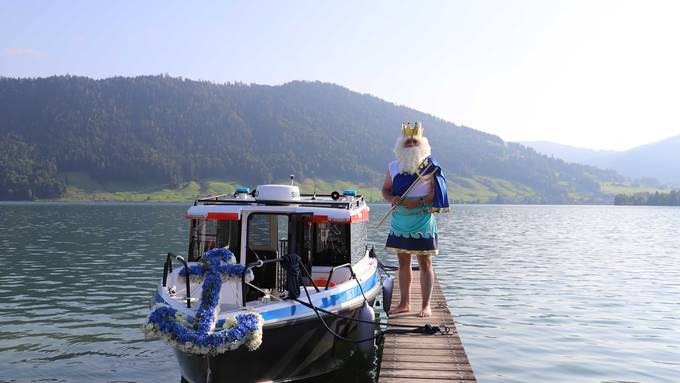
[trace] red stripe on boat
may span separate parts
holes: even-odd
[[[239,214],[237,213],[227,213],[213,212],[209,212],[207,215],[206,219],[211,220],[238,220],[239,218]]]
[[[329,222],[329,218],[328,216],[320,215],[314,215],[312,218],[312,222],[317,223],[322,223]]]

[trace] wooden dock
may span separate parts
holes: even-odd
[[[418,317],[421,305],[419,278],[419,272],[414,269],[411,293],[411,312],[393,315],[389,319],[389,325],[422,325],[429,324],[437,326],[445,325],[450,329],[450,333],[433,335],[419,334],[387,334],[385,338],[378,382],[383,383],[401,382],[422,383],[464,383],[477,382],[454,324],[453,318],[436,276],[431,301],[432,316],[427,318]],[[397,307],[400,297],[398,286],[398,276],[396,276],[394,286],[394,294],[392,300],[392,307]]]

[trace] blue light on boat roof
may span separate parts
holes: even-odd
[[[357,191],[353,189],[347,189],[343,190],[343,196],[357,196]]]
[[[238,193],[250,193],[250,188],[246,187],[238,187],[235,192]]]

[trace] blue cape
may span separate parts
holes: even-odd
[[[432,212],[445,212],[449,211],[449,205],[446,185],[446,181],[441,168],[437,161],[430,157],[428,157],[418,172],[424,175],[434,174],[434,199]],[[413,183],[417,178],[417,174],[411,174],[399,173],[393,178],[392,191],[392,196],[401,196]],[[423,172],[429,165],[431,165],[427,171]]]

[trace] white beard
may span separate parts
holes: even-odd
[[[404,137],[399,137],[395,145],[394,152],[399,163],[399,167],[400,173],[416,173],[423,160],[432,154],[428,139],[424,137],[419,138],[420,143],[418,145],[408,148],[403,146],[404,142]]]

